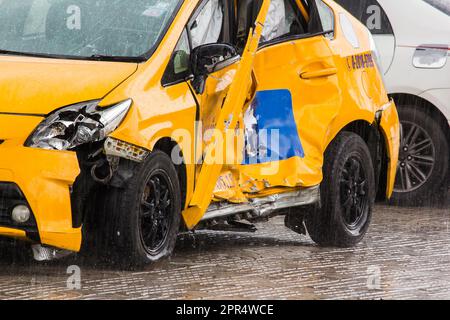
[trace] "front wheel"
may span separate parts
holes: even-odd
[[[307,229],[313,241],[324,246],[350,247],[355,245],[361,241],[366,233],[370,224],[375,197],[375,183],[373,166],[369,149],[363,139],[355,133],[343,132],[331,144],[325,154],[323,171],[324,179],[321,185],[321,204],[306,217],[306,223]]]
[[[121,265],[126,268],[140,267],[168,256],[173,252],[181,220],[181,195],[179,182],[176,170],[171,160],[165,153],[157,151],[152,153],[144,163],[135,169],[134,176],[127,186],[121,189],[113,188],[107,191],[100,201],[103,220],[103,226],[96,232],[100,232],[99,238],[104,239],[104,248],[106,255],[112,257]]]

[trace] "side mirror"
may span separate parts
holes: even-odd
[[[223,69],[239,61],[240,57],[237,52],[235,48],[231,45],[227,44],[220,44],[215,43],[211,44],[202,45],[194,49],[191,56],[191,63],[192,69],[194,76],[205,76]]]

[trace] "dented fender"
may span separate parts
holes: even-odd
[[[384,137],[386,145],[387,151],[388,162],[387,175],[387,183],[386,196],[389,200],[393,194],[396,175],[399,155],[400,143],[400,126],[398,113],[394,102],[392,100],[380,110],[381,114],[380,127]]]

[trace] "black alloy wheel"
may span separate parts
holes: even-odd
[[[343,213],[343,218],[346,225],[349,230],[357,230],[360,226],[365,224],[366,211],[370,202],[367,178],[360,159],[359,157],[351,156],[344,165],[340,179],[340,202]]]
[[[429,134],[419,125],[408,121],[403,121],[401,124],[401,145],[399,155],[399,160],[395,188],[395,192],[400,193],[408,193],[418,189],[424,185],[429,179],[434,169],[436,153],[433,141]]]
[[[167,239],[169,235],[172,219],[169,218],[172,213],[172,204],[174,201],[174,192],[167,175],[164,171],[159,170],[152,173],[147,182],[144,190],[141,204],[140,225],[140,234],[142,243],[145,249],[148,253],[153,255],[159,252]]]

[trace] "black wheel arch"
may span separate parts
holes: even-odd
[[[186,203],[187,187],[187,172],[185,158],[182,152],[180,147],[177,142],[170,138],[166,137],[167,138],[162,138],[158,140],[153,149],[153,151],[157,150],[166,153],[171,159],[174,150],[178,148],[179,155],[181,158],[180,164],[174,164],[177,172],[180,185],[181,192],[182,208],[185,208]]]
[[[356,134],[362,138],[366,143],[370,151],[375,172],[374,171],[376,188],[377,200],[382,201],[386,200],[387,177],[388,167],[388,155],[386,143],[380,128],[376,122],[370,124],[369,122],[362,120],[358,120],[350,123],[341,130],[341,132],[351,132]]]

